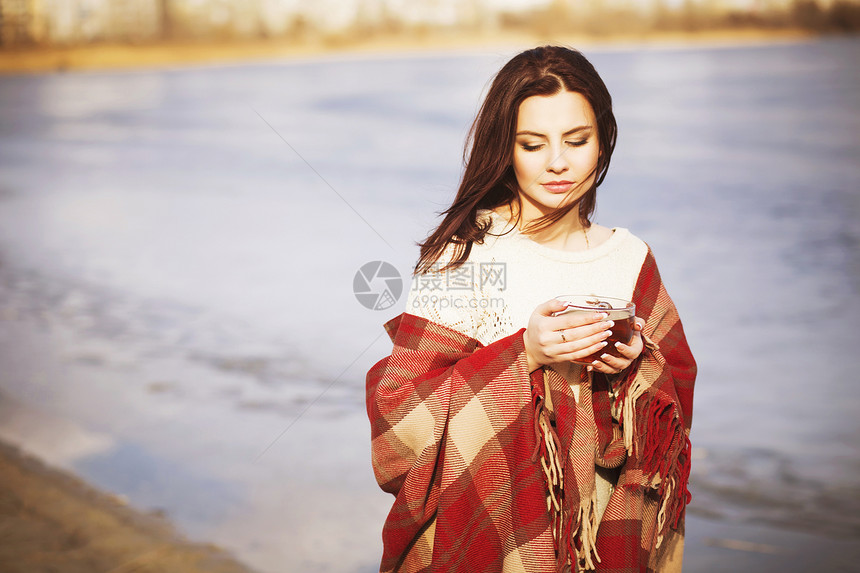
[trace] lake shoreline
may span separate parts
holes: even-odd
[[[474,50],[510,50],[551,43],[569,45],[583,49],[626,48],[668,48],[682,46],[727,46],[808,41],[822,36],[802,29],[766,29],[751,28],[689,32],[649,32],[637,34],[593,35],[574,34],[570,35],[507,32],[467,33],[445,33],[370,37],[365,39],[325,39],[301,41],[278,39],[267,40],[203,41],[170,41],[134,44],[104,43],[76,46],[14,48],[0,50],[0,74],[17,74],[109,70],[132,70],[194,65],[231,64],[256,61],[285,60],[325,57],[390,55],[394,54],[415,55],[426,53]]]
[[[0,559],[6,572],[38,573],[43,572],[84,573],[93,571],[171,573],[253,573],[251,569],[241,564],[216,545],[193,543],[182,537],[163,515],[141,512],[131,507],[124,498],[98,491],[76,476],[51,467],[7,442],[0,441],[0,520],[4,541],[0,546]]]

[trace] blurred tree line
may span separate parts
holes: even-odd
[[[630,34],[644,34],[655,32],[722,30],[759,28],[764,29],[800,29],[822,33],[855,33],[860,31],[860,3],[856,0],[834,0],[826,3],[819,0],[753,1],[744,6],[742,2],[728,2],[717,0],[684,0],[670,4],[662,0],[604,2],[600,0],[555,0],[546,7],[526,12],[502,15],[502,27],[551,33],[570,31],[591,35]]]
[[[826,31],[857,32],[860,28],[860,4],[846,0],[837,0],[824,10],[816,0],[794,0],[790,16],[793,23],[802,28],[818,31]]]
[[[77,45],[96,42],[146,43],[167,40],[221,40],[259,38],[282,38],[290,41],[327,40],[348,41],[370,37],[456,31],[514,30],[542,34],[575,33],[590,35],[635,34],[670,31],[696,31],[746,28],[801,29],[824,33],[856,33],[860,28],[860,0],[547,0],[522,9],[496,7],[493,0],[316,0],[313,4],[296,0],[0,0],[0,46],[55,45]]]

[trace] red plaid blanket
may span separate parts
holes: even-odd
[[[568,381],[548,366],[529,374],[522,338],[522,330],[484,346],[471,337],[405,312],[384,325],[394,344],[391,355],[378,362],[367,375],[367,411],[371,422],[373,466],[380,487],[396,497],[383,529],[384,552],[380,571],[427,571],[466,572],[595,570],[619,573],[656,571],[682,528],[689,472],[689,434],[696,367],[674,306],[663,285],[650,251],[640,272],[634,295],[638,316],[645,319],[646,350],[620,377],[584,374],[577,404]],[[598,526],[595,514],[594,467],[620,468],[620,477]]]

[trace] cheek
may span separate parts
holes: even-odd
[[[598,161],[601,154],[601,150],[599,144],[595,142],[591,147],[591,161],[593,165],[596,165]]]
[[[535,178],[535,175],[543,170],[543,163],[539,153],[515,152],[513,165],[515,174],[518,179],[528,179],[529,181]]]
[[[578,164],[580,169],[590,170],[596,167],[600,153],[599,146],[595,145],[593,146],[588,146],[578,157]]]

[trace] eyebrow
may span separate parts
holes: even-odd
[[[593,129],[593,126],[589,125],[583,125],[569,130],[562,134],[564,137],[580,132]],[[526,135],[530,135],[540,137],[546,137],[546,135],[541,133],[532,131],[524,130],[516,133],[517,136]]]

